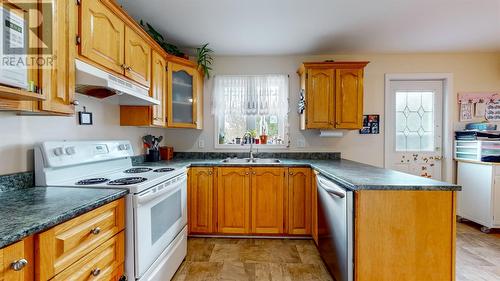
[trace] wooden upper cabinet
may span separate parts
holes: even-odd
[[[125,76],[145,86],[150,87],[151,77],[151,47],[142,37],[129,27],[127,26],[125,29]]]
[[[308,128],[334,128],[334,109],[335,97],[334,70],[332,69],[313,69],[315,68],[307,70],[307,101],[306,99],[307,112],[306,123]]]
[[[297,72],[300,76],[301,88],[304,92],[306,105],[305,112],[301,114],[300,129],[358,129],[362,127],[363,104],[363,82],[364,68],[369,62],[319,62],[317,63],[303,63]]]
[[[214,232],[214,220],[213,215],[214,203],[214,168],[210,167],[194,167],[190,169],[189,176],[188,203],[188,209],[189,217],[188,224],[190,233],[210,233]]]
[[[363,69],[335,69],[336,89],[336,119],[336,128],[345,129],[360,129],[362,126],[363,104]]]
[[[81,47],[80,52],[82,56],[118,73],[123,74],[125,58],[124,59],[125,43],[125,23],[101,2],[101,0],[85,0],[81,2],[81,18],[80,22],[81,40]],[[140,67],[138,71],[142,71]]]
[[[288,209],[287,222],[288,234],[297,235],[311,235],[311,205],[312,201],[311,194],[312,196],[311,187],[311,172],[310,168],[289,168],[288,183]]]
[[[251,169],[251,215],[252,219],[251,224],[251,231],[255,234],[279,234],[284,233],[284,190],[285,168],[255,167]]]
[[[200,86],[198,79],[201,79],[198,72],[195,68],[175,63],[169,63],[169,83],[167,108],[168,116],[167,126],[171,128],[198,128],[198,113],[200,100],[198,87]]]
[[[38,109],[45,112],[49,112],[67,114],[75,114],[74,102],[75,96],[75,68],[74,61],[76,53],[73,39],[76,33],[76,22],[70,19],[70,15],[74,14],[75,8],[75,1],[53,0],[53,6],[41,5],[43,15],[52,13],[52,22],[42,22],[42,31],[41,36],[42,40],[48,40],[45,38],[51,38],[52,54],[55,58],[52,67],[42,68],[40,71],[40,85],[46,100],[41,101]],[[53,11],[45,11],[46,8],[51,8]]]
[[[152,71],[151,96],[161,102],[160,105],[154,105],[152,112],[152,125],[164,127],[166,124],[166,113],[167,83],[168,85],[167,76],[167,62],[158,52],[154,51],[152,57]]]
[[[20,241],[1,249],[0,250],[0,281],[29,281],[34,280],[34,250],[33,237],[31,236]],[[14,263],[18,267],[18,271],[13,269]]]
[[[250,168],[228,167],[223,168],[218,168],[217,175],[217,221],[218,227],[217,231],[221,233],[234,234],[247,234],[251,232],[250,225]]]

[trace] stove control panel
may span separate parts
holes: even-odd
[[[133,150],[129,141],[47,141],[36,146],[43,156],[44,162],[44,166],[49,167],[58,167],[111,160],[124,158],[133,156]]]

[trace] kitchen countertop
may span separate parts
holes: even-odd
[[[175,168],[207,166],[295,166],[310,167],[317,171],[322,175],[342,186],[353,191],[362,190],[416,190],[439,191],[460,191],[461,187],[457,185],[412,175],[392,170],[377,167],[353,161],[343,159],[335,160],[293,159],[280,159],[282,163],[276,164],[246,164],[222,163],[222,159],[176,159],[168,161],[163,161],[151,163],[145,162],[137,165],[146,166],[170,166]]]
[[[0,238],[0,248],[1,248],[18,241],[28,236],[48,229],[56,225],[71,219],[99,207],[126,195],[128,191],[124,189],[103,189],[81,188],[43,187],[24,188],[23,189],[0,192]]]

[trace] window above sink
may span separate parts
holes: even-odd
[[[266,150],[266,148],[288,148],[288,102],[289,80],[287,75],[266,75],[238,76],[220,75],[215,77],[213,112],[215,116],[215,147],[236,150],[247,150],[251,140],[242,138],[249,131],[253,138],[253,144],[260,150]]]

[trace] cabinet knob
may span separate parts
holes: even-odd
[[[256,175],[256,172],[252,172],[253,175]]]
[[[131,71],[132,69],[130,66],[126,66],[125,70],[127,71]]]
[[[92,234],[96,235],[100,233],[101,231],[100,227],[96,227],[94,228],[89,232]]]
[[[248,171],[247,173],[246,171],[245,175],[249,175]]]
[[[75,100],[71,102],[71,105],[76,106],[78,106],[80,104],[78,100]]]
[[[12,262],[10,267],[11,267],[12,270],[17,271],[21,271],[28,263],[28,261],[26,259],[22,258],[22,259]]]
[[[289,172],[289,175],[293,175],[293,172]]]
[[[96,269],[91,270],[91,275],[95,277],[99,275],[101,272],[102,271],[98,268],[94,268]]]
[[[208,174],[211,175],[213,174],[211,170]]]

